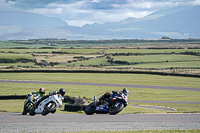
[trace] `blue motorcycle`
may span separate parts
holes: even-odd
[[[108,101],[104,101],[101,105],[98,105],[98,101],[95,95],[94,98],[93,102],[86,107],[85,113],[88,115],[93,115],[94,113],[99,114],[104,114],[109,113],[111,115],[115,115],[122,111],[124,107],[126,107],[128,104],[126,99],[125,101],[125,96],[122,94],[112,94],[112,98],[111,96]]]

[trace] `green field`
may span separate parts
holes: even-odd
[[[101,83],[122,84],[129,84],[144,85],[148,85],[169,86],[188,87],[192,87],[197,88],[200,86],[200,78],[185,77],[175,76],[165,76],[142,74],[123,74],[117,73],[113,74],[109,73],[108,74],[104,73],[0,73],[0,79],[22,80],[29,80],[50,81],[71,82],[97,83]]]
[[[135,54],[139,53],[142,54],[149,53],[147,54],[152,53],[156,53],[156,54],[160,53],[165,53],[165,54],[169,53],[167,54],[172,53],[179,53],[188,51],[189,52],[200,52],[200,50],[198,49],[129,49],[131,48],[127,49],[123,49],[117,48],[119,49],[114,48],[116,49],[110,49],[106,50],[107,55],[108,54],[112,53],[110,54],[115,53],[131,53]]]
[[[86,67],[111,68],[123,68],[121,69],[130,68],[136,68],[140,69],[145,68],[168,68],[179,67],[180,70],[183,67],[187,67],[187,69],[196,70],[195,74],[200,72],[197,69],[199,69],[200,63],[199,49],[138,49],[108,49],[96,48],[90,49],[80,48],[78,49],[0,49],[0,58],[3,59],[21,59],[19,58],[36,60],[37,64],[38,63],[46,61],[45,67],[53,68],[56,69],[60,67],[66,69],[70,66]],[[21,67],[30,69],[30,68],[34,69],[43,68],[43,66],[34,66],[34,63],[28,62],[24,63],[20,62],[10,63],[0,62],[0,68],[4,69],[6,67],[14,66],[15,69],[21,69]],[[190,55],[180,54],[181,52],[185,52],[187,51],[198,55]],[[129,65],[125,64],[115,63],[115,61],[124,61],[129,63]],[[142,55],[122,55],[126,54],[129,53],[133,53],[144,54]],[[105,53],[123,53],[121,55],[119,54],[108,55]],[[108,62],[107,56],[113,59],[113,62]],[[47,63],[57,63],[53,65],[53,66]],[[74,58],[76,57],[83,57],[82,59]],[[29,54],[33,52],[35,54]]]
[[[0,58],[12,59],[23,58],[30,59],[34,59],[32,55],[28,54],[22,54],[8,53],[0,53]]]
[[[156,55],[144,55],[142,56],[111,56],[116,60],[120,60],[127,61],[131,63],[138,62],[155,62],[170,61],[168,62],[175,61],[183,61],[181,62],[193,60],[200,61],[200,57],[199,56],[183,55],[158,55],[160,56]]]
[[[80,48],[74,49],[71,48],[67,49],[0,49],[0,52],[5,53],[43,53],[41,52],[45,53],[60,52],[64,52],[73,54],[74,53],[78,53],[83,54],[81,53],[88,54],[97,53],[101,53],[105,50],[103,49],[97,49],[99,48],[94,49]]]

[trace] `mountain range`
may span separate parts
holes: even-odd
[[[16,12],[8,11],[0,12],[0,41],[9,40],[19,40],[32,39],[51,38],[55,38],[59,39],[63,38],[71,40],[83,40],[116,39],[159,39],[164,36],[169,37],[174,39],[195,38],[200,38],[200,16],[199,14],[200,10],[200,6],[196,6],[180,7],[181,6],[169,9],[160,10],[140,19],[134,18],[127,18],[126,20],[118,22],[112,22],[101,24],[84,25],[83,27],[77,27],[68,25],[66,22],[58,18],[48,17],[44,16],[40,14],[25,12]]]

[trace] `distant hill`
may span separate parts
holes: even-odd
[[[52,18],[43,16],[39,14],[19,12],[0,12],[0,40],[30,39],[45,38],[53,38],[80,39],[86,39],[84,40],[93,39],[159,39],[164,36],[176,39],[183,38],[200,38],[200,16],[199,14],[200,10],[200,6],[189,6],[187,7],[179,7],[163,10],[158,11],[149,15],[144,18],[139,19],[133,18],[128,18],[123,21],[111,23],[99,24],[86,25],[82,27],[78,27],[70,26],[65,22],[57,18]]]
[[[121,22],[102,24],[104,25],[92,25],[90,26],[88,25],[82,28],[86,30],[83,32],[89,32],[93,33],[91,35],[95,33],[100,35],[104,34],[121,37],[128,38],[160,38],[163,36],[168,36],[172,38],[189,38],[191,37],[200,38],[199,34],[200,22],[200,17],[198,14],[200,11],[200,6],[196,6],[194,7],[187,7],[177,10],[173,9],[173,11],[169,10],[169,9],[165,11],[160,11],[153,13],[153,14],[141,19],[130,18],[125,20]]]
[[[1,12],[0,13],[0,34],[13,33],[18,32],[22,32],[26,31],[42,29],[47,28],[59,27],[64,26],[68,26],[68,24],[60,19],[59,18],[47,17],[39,14],[33,13],[23,12],[5,11]]]

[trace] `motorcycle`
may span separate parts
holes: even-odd
[[[24,103],[24,108],[22,114],[23,115],[27,115],[27,114],[33,107],[35,103],[36,102],[41,98],[40,95],[32,95],[28,94],[27,97],[26,101]]]
[[[29,114],[32,116],[34,116],[36,114],[42,114],[44,116],[50,113],[52,113],[52,114],[56,112],[56,108],[59,107],[61,108],[62,106],[62,100],[64,99],[61,94],[59,94],[56,92],[54,92],[54,93],[50,95],[44,96],[38,104],[39,105],[35,108],[37,109],[34,109],[30,110]]]
[[[104,101],[102,104],[97,106],[98,101],[95,95],[94,98],[93,102],[86,107],[85,113],[88,115],[93,115],[94,113],[98,114],[102,114],[109,113],[111,115],[115,115],[122,111],[124,107],[125,107],[129,104],[128,103],[125,96],[123,95],[125,94],[116,93],[118,94],[112,94],[112,96],[113,97],[109,98],[108,102]]]

